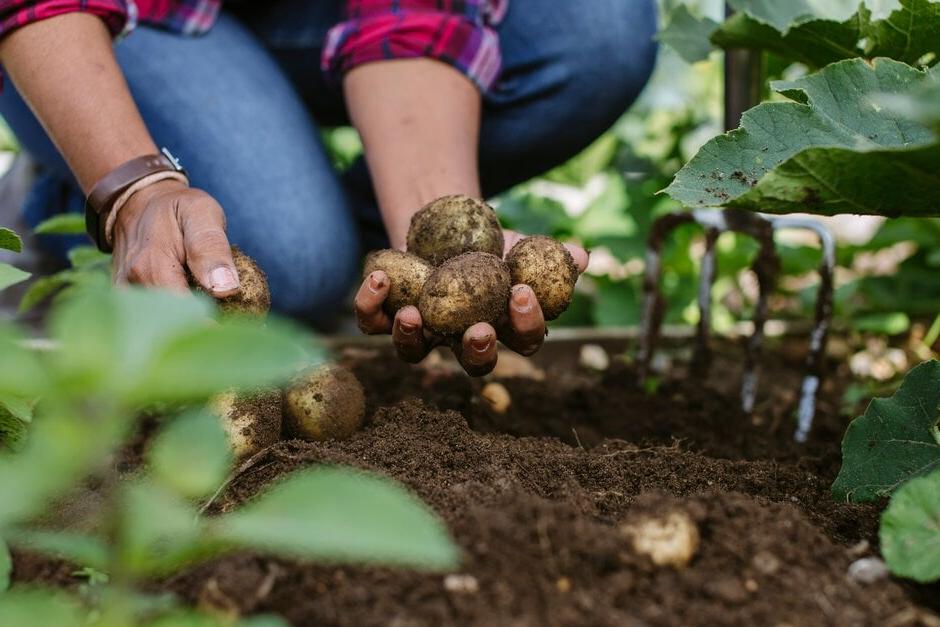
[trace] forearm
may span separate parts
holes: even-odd
[[[344,90],[350,115],[363,140],[366,156],[382,215],[393,247],[403,247],[411,216],[424,204],[442,195],[460,193],[479,197],[478,151],[481,99],[478,90],[459,72],[440,62],[427,59],[406,59],[365,64],[350,71],[344,79]]]
[[[133,100],[113,53],[110,35],[100,18],[84,13],[71,13],[27,25],[15,31],[0,42],[0,62],[63,156],[85,192],[107,173],[132,158],[157,151]]]

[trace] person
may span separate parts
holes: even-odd
[[[403,247],[411,215],[427,202],[444,194],[491,196],[569,159],[612,125],[637,97],[650,76],[655,58],[656,0],[280,0],[269,2],[206,0],[0,0],[0,60],[5,80],[0,98],[0,114],[43,172],[23,210],[32,224],[62,211],[82,211],[88,194],[93,232],[103,249],[113,248],[114,281],[187,290],[187,272],[216,297],[234,294],[239,287],[229,248],[230,241],[256,260],[268,276],[275,311],[315,321],[341,304],[360,267],[362,248]],[[470,374],[484,374],[495,365],[497,340],[526,355],[536,351],[544,338],[544,320],[530,288],[514,285],[505,329],[475,324],[454,347],[459,360]],[[390,333],[402,359],[419,361],[438,340],[424,331],[416,308],[405,308],[392,320],[381,309],[389,278],[379,271],[364,280],[355,298],[359,325],[366,333]],[[352,123],[362,138],[365,156],[341,175],[333,168],[320,140],[320,127]],[[569,247],[582,272],[587,264],[587,252]],[[520,237],[507,231],[507,246]]]

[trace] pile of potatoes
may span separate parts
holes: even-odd
[[[283,390],[228,391],[210,400],[209,409],[220,417],[236,458],[246,458],[277,442],[283,437],[295,437],[308,440],[346,439],[362,427],[365,414],[365,395],[362,385],[348,369],[334,364],[325,364],[301,373]],[[232,252],[240,283],[240,291],[234,295],[217,301],[223,315],[239,314],[264,317],[270,308],[270,291],[264,273],[250,257],[233,246]]]
[[[386,311],[390,316],[409,304],[417,307],[425,324],[431,331],[446,337],[459,337],[472,325],[479,322],[495,323],[507,312],[511,286],[524,283],[532,288],[547,320],[556,319],[570,304],[578,274],[576,265],[569,251],[559,242],[544,236],[528,237],[517,242],[503,260],[504,240],[497,216],[491,207],[481,200],[461,195],[441,197],[426,205],[413,216],[407,238],[407,252],[388,250],[374,252],[367,258],[364,270],[366,276],[377,270],[384,271],[390,280],[389,295],[385,302]]]

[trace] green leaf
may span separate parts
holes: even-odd
[[[5,400],[10,397],[35,398],[48,390],[48,378],[44,366],[41,362],[37,352],[24,346],[24,338],[13,326],[0,323],[0,382],[0,393]]]
[[[899,335],[906,332],[910,327],[910,319],[906,313],[902,312],[889,312],[885,313],[879,313],[862,316],[853,319],[851,323],[853,328],[859,331],[889,335]]]
[[[0,249],[16,252],[22,252],[22,241],[18,234],[9,228],[4,227],[0,227]]]
[[[838,499],[856,502],[873,500],[890,494],[901,485],[912,478],[925,475],[940,467],[940,434],[936,428],[940,417],[940,361],[924,362],[910,371],[893,397],[873,399],[864,415],[855,419],[848,427],[842,443],[843,465],[833,485],[833,493]]]
[[[720,25],[709,18],[699,18],[693,15],[685,4],[679,4],[669,15],[667,26],[658,33],[657,39],[672,48],[687,62],[694,63],[708,59],[709,53],[715,48],[709,39]]]
[[[35,227],[34,233],[39,234],[66,234],[70,235],[79,234],[84,234],[86,231],[85,218],[83,214],[75,213],[63,213],[51,217],[45,220]]]
[[[232,455],[226,434],[217,416],[204,412],[194,412],[175,418],[158,435],[151,446],[149,453],[149,460],[156,476],[162,483],[186,497],[201,497],[212,493],[223,481],[231,467]]]
[[[262,387],[282,382],[304,366],[321,362],[324,356],[322,349],[314,345],[291,325],[270,319],[263,323],[247,319],[232,319],[208,328],[198,328],[178,335],[163,345],[130,396],[143,403],[159,400],[199,400],[230,388],[249,388]]]
[[[595,325],[603,327],[620,327],[638,325],[641,308],[641,299],[638,283],[630,280],[620,281],[615,281],[606,276],[593,278],[597,289],[594,304],[593,318]]]
[[[214,535],[246,549],[263,550],[290,557],[335,561],[382,563],[436,569],[454,568],[458,562],[458,550],[448,537],[446,530],[431,511],[402,487],[388,480],[353,471],[333,468],[321,468],[294,473],[237,511],[213,520]]]
[[[609,132],[602,135],[580,153],[562,165],[555,168],[544,175],[547,180],[578,187],[584,186],[591,178],[605,170],[610,164],[616,155],[619,144],[619,140],[615,134]]]
[[[924,583],[940,580],[940,471],[934,471],[929,476],[912,479],[895,492],[887,509],[882,515],[879,535],[882,553],[889,568],[896,575]]]
[[[502,224],[504,228],[513,229],[526,234],[544,234],[556,237],[570,236],[574,221],[566,212],[562,204],[552,199],[541,197],[531,193],[513,192],[500,199],[496,209]]]
[[[873,65],[857,59],[834,64],[817,73],[791,82],[776,82],[773,87],[794,101],[764,103],[747,112],[739,129],[709,141],[681,171],[665,191],[676,200],[691,206],[726,206],[778,213],[805,211],[829,215],[843,213],[921,216],[940,215],[940,148],[932,131],[916,122],[889,113],[872,102],[872,95],[890,91],[903,92],[925,80],[925,73],[887,59],[877,59]]]
[[[888,57],[913,65],[929,55],[935,55],[940,49],[940,4],[931,0],[907,0],[884,2],[869,0],[864,7],[856,0],[789,0],[785,2],[770,0],[732,0],[728,3],[738,10],[712,34],[712,42],[725,49],[742,48],[767,51],[787,59],[803,63],[812,68],[820,68],[833,62],[856,57]]]
[[[100,251],[94,246],[77,246],[68,251],[68,257],[71,264],[75,269],[99,268],[103,271],[107,271],[111,264],[111,256]]]
[[[27,279],[31,276],[30,273],[26,272],[6,263],[0,263],[0,290],[4,289]]]
[[[7,532],[9,541],[19,547],[70,561],[77,565],[100,569],[106,568],[108,560],[108,550],[104,543],[98,538],[80,533],[68,531],[56,531],[17,529],[12,529]]]
[[[8,546],[4,540],[0,537],[0,594],[5,592],[10,588],[12,570],[13,566],[12,559]]]
[[[135,576],[157,576],[167,574],[199,559],[208,557],[219,550],[219,544],[206,536],[204,527],[194,506],[160,485],[146,480],[141,480],[125,486],[121,501],[118,542],[118,554],[122,569]]]
[[[25,313],[31,310],[37,305],[70,283],[74,271],[69,270],[65,270],[48,276],[40,277],[29,286],[19,302],[19,313]]]
[[[77,627],[85,625],[83,614],[76,602],[61,593],[39,590],[17,590],[0,595],[0,625],[7,627],[34,627],[38,626]]]

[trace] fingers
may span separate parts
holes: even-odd
[[[399,358],[408,363],[419,363],[437,343],[425,336],[422,320],[418,309],[413,306],[406,306],[396,314],[392,330],[393,340]]]
[[[504,257],[508,254],[511,249],[519,240],[524,239],[526,235],[510,230],[503,229],[504,241]]]
[[[502,331],[500,339],[505,345],[516,352],[528,357],[538,351],[544,341],[545,335],[545,323],[543,314],[532,289],[526,285],[515,285],[512,290],[509,307],[509,325]]]
[[[116,274],[114,282],[120,285],[133,284],[159,287],[180,293],[189,293],[189,287],[184,268],[175,257],[156,248],[151,247],[139,253],[122,265]]]
[[[383,304],[388,294],[390,282],[385,272],[379,270],[370,274],[362,283],[355,298],[355,310],[359,328],[366,334],[378,334],[389,333],[392,329],[392,321],[383,309]]]
[[[571,255],[578,269],[579,274],[585,272],[588,266],[589,260],[589,253],[581,247],[574,244],[566,243],[564,245]]]
[[[497,358],[497,341],[495,329],[488,323],[477,323],[466,330],[461,341],[453,347],[455,355],[461,365],[470,376],[482,376],[492,371],[496,364]]]
[[[187,266],[197,282],[214,297],[221,298],[233,295],[239,291],[239,280],[232,257],[230,244],[225,234],[225,226],[224,215],[220,206],[207,196],[203,201],[188,207],[186,211],[180,210],[179,215]]]

